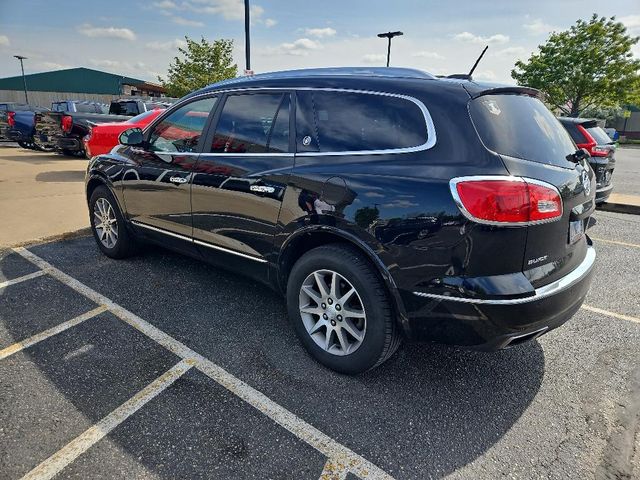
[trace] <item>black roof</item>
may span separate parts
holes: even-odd
[[[557,117],[562,123],[573,124],[583,125],[588,124],[594,124],[589,126],[594,126],[598,124],[596,119],[581,118],[569,117]]]

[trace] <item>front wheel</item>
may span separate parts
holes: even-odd
[[[401,338],[385,286],[370,261],[355,248],[340,244],[331,244],[310,250],[297,261],[290,273],[287,288],[287,303],[289,316],[298,336],[309,353],[322,364],[341,373],[356,374],[376,367],[388,359],[398,348]]]
[[[109,257],[117,259],[125,258],[135,253],[137,245],[135,240],[126,227],[123,216],[112,193],[106,186],[102,185],[95,188],[92,194],[89,202],[90,214],[90,222],[92,231],[97,244],[101,251]]]

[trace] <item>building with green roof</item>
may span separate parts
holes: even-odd
[[[47,107],[54,101],[69,100],[87,100],[108,103],[113,99],[123,96],[159,97],[164,95],[165,91],[161,85],[129,77],[81,67],[26,75],[25,76],[30,104]],[[0,102],[24,102],[24,88],[22,76],[17,76],[0,79]]]

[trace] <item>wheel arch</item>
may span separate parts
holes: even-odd
[[[320,246],[335,243],[341,243],[353,247],[365,255],[376,269],[386,288],[393,307],[396,319],[403,332],[407,333],[409,323],[403,303],[394,280],[387,267],[380,259],[371,246],[355,235],[338,228],[324,225],[315,225],[298,230],[283,243],[278,257],[277,270],[277,284],[281,291],[286,291],[288,276],[293,266],[300,257],[312,249]]]
[[[115,189],[113,184],[107,176],[101,173],[93,172],[89,176],[86,182],[86,197],[87,203],[89,203],[91,196],[97,187],[102,185],[108,188],[115,199],[118,207],[124,218],[126,224],[126,210],[123,204],[123,200]]]

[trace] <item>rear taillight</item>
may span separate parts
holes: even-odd
[[[61,119],[61,127],[64,133],[70,133],[72,129],[73,121],[72,117],[68,115],[63,115]]]
[[[479,223],[495,225],[524,225],[552,221],[561,217],[563,213],[563,206],[561,197],[557,189],[553,186],[544,182],[526,178],[501,176],[457,177],[449,181],[452,194],[463,214],[470,219]]]
[[[11,111],[10,110],[7,114],[7,122],[9,127],[15,127],[15,112]]]
[[[578,147],[586,149],[592,157],[603,157],[608,155],[608,149],[604,150],[602,147],[598,147],[596,141],[590,133],[581,125],[577,125],[577,128],[584,137],[585,139],[585,143],[576,144]]]

